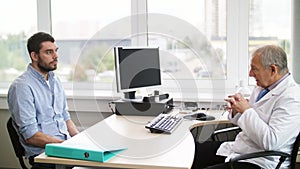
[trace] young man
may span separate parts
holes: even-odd
[[[78,130],[71,119],[67,107],[66,97],[65,95],[60,81],[53,71],[57,69],[58,57],[57,52],[58,48],[53,37],[45,32],[38,32],[28,39],[27,48],[32,62],[28,65],[27,70],[12,83],[8,92],[8,104],[15,127],[17,130],[20,137],[20,141],[25,150],[25,154],[32,166],[39,165],[34,163],[33,158],[43,152],[46,144],[49,143],[59,143],[77,134]]]
[[[291,153],[292,146],[300,130],[300,125],[299,121],[300,117],[300,87],[294,80],[288,70],[286,53],[280,47],[272,45],[267,45],[256,50],[252,55],[251,68],[249,76],[255,78],[257,86],[253,91],[248,102],[241,94],[236,94],[225,99],[229,104],[228,108],[229,112],[229,118],[231,122],[238,125],[243,130],[237,136],[234,142],[212,142],[196,143],[196,150],[193,168],[226,169],[231,167],[226,162],[233,157],[243,154],[260,151],[269,150],[279,150],[287,153]],[[257,169],[261,168],[270,169],[274,169],[278,161],[278,157],[270,157],[264,158],[254,158],[241,162],[235,163],[236,168],[251,169]],[[288,159],[282,164],[282,168],[288,168],[289,164]]]

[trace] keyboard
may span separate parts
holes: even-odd
[[[145,128],[149,129],[151,133],[162,133],[171,134],[179,125],[183,120],[183,118],[181,117],[177,117],[167,114],[159,114],[157,117],[152,120],[151,121],[150,123],[145,126]]]

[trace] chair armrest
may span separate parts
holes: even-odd
[[[246,154],[240,155],[236,157],[232,158],[229,161],[232,169],[233,167],[233,163],[238,161],[240,160],[244,160],[254,158],[269,156],[280,156],[279,162],[278,163],[276,167],[276,169],[279,169],[281,165],[286,159],[288,157],[290,157],[290,154],[284,152],[278,151],[260,151],[262,152],[257,152]]]
[[[268,156],[278,156],[286,158],[291,156],[290,155],[290,154],[284,152],[278,151],[260,151],[262,152],[257,152],[251,153],[240,155],[236,157],[230,159],[230,162],[234,162],[236,161],[248,159],[261,157]]]
[[[221,129],[214,131],[214,133],[212,134],[216,135],[222,133],[234,131],[241,131],[240,127],[236,126],[234,127],[230,127],[222,129]]]
[[[222,129],[217,130],[212,133],[211,138],[213,141],[216,141],[216,137],[217,138],[219,134],[223,134],[224,133],[236,131],[237,133],[241,131],[241,128],[237,126],[233,126],[235,127],[230,127]]]

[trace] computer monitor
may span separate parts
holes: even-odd
[[[135,93],[137,89],[148,87],[152,87],[161,85],[160,59],[159,58],[159,47],[123,47],[117,46],[119,47],[114,47],[115,65],[116,78],[117,88],[117,92],[123,92],[126,99],[135,99]]]

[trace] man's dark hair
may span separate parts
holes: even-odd
[[[31,52],[34,52],[39,53],[39,52],[41,48],[41,43],[44,42],[49,41],[53,43],[54,41],[55,43],[55,39],[49,34],[44,32],[39,32],[35,34],[30,37],[27,42],[27,49],[29,53],[29,56]]]

